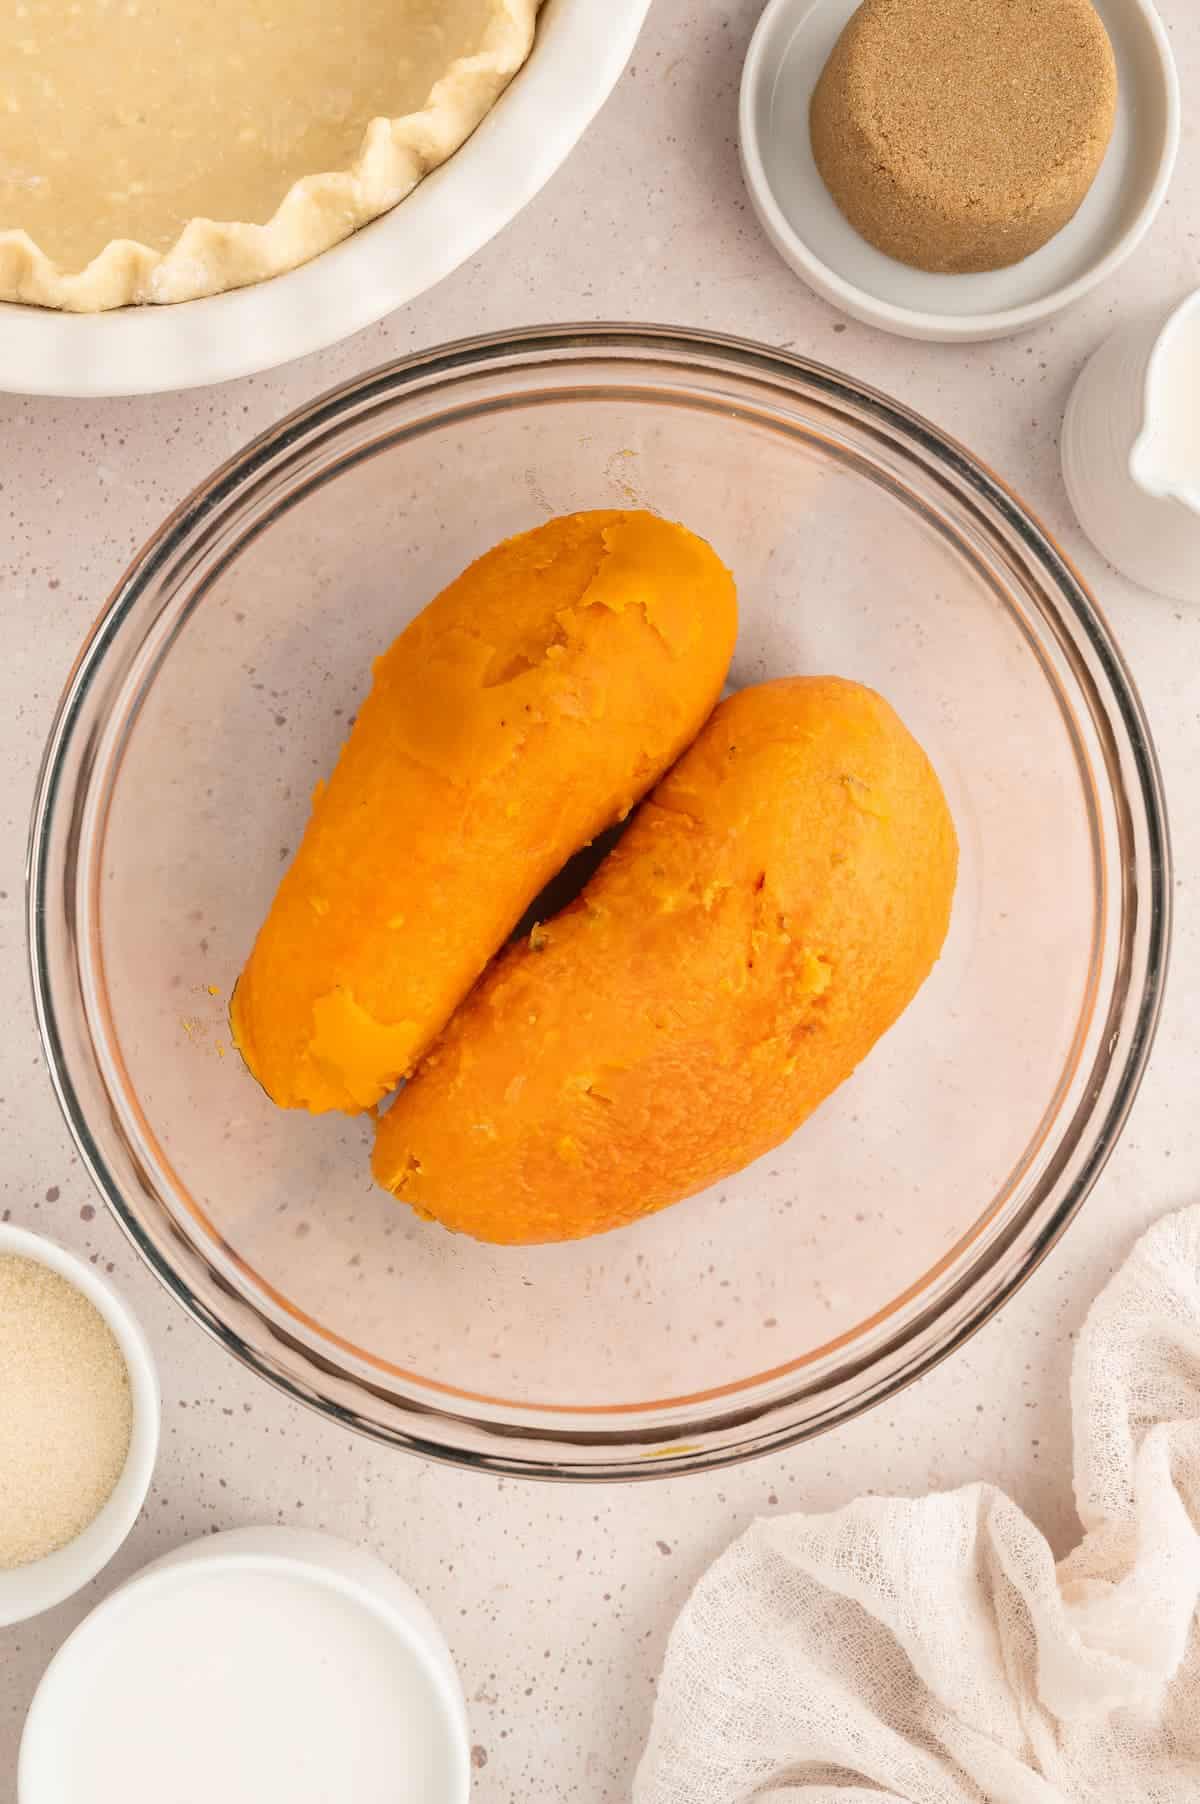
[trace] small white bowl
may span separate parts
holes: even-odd
[[[96,315],[78,315],[0,302],[0,392],[83,397],[143,394],[208,385],[273,368],[349,337],[424,292],[470,258],[519,213],[557,170],[600,109],[628,60],[649,7],[648,0],[545,0],[531,57],[469,140],[398,206],[295,271],[223,295],[169,306],[130,307]]]
[[[91,1581],[117,1552],[133,1525],[144,1503],[156,1459],[160,1421],[160,1401],[156,1371],[146,1336],[128,1308],[92,1266],[44,1238],[10,1225],[0,1225],[0,1256],[11,1255],[35,1261],[60,1275],[87,1297],[103,1317],[115,1337],[129,1375],[133,1412],[131,1440],[124,1468],[114,1490],[99,1513],[77,1538],[53,1553],[15,1569],[0,1571],[0,1628],[26,1620],[62,1602]]]
[[[470,1786],[469,1730],[462,1691],[447,1644],[432,1616],[406,1584],[374,1554],[327,1535],[288,1526],[238,1529],[202,1538],[153,1563],[100,1604],[63,1644],[38,1685],[24,1728],[18,1763],[18,1804],[74,1804],[119,1793],[103,1788],[116,1772],[126,1804],[165,1795],[158,1780],[168,1771],[170,1797],[179,1804],[213,1800],[343,1798],[351,1804],[410,1796],[422,1804],[466,1804]]]
[[[784,260],[820,295],[854,319],[902,336],[928,341],[969,342],[1007,336],[1035,325],[1068,307],[1119,268],[1140,242],[1164,201],[1181,135],[1179,83],[1166,32],[1149,0],[1095,0],[1117,56],[1119,99],[1112,142],[1093,187],[1073,220],[1040,251],[1008,269],[973,275],[943,275],[912,269],[878,251],[859,235],[837,208],[816,166],[810,139],[809,108],[816,81],[859,0],[770,0],[752,38],[743,71],[739,117],[742,164],[747,189],[764,230]]]

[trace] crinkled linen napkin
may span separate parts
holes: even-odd
[[[1072,1378],[1076,1502],[1085,1532],[1080,1546],[1057,1567],[1044,1537],[1005,1495],[984,1484],[915,1501],[867,1498],[834,1513],[757,1521],[714,1565],[686,1605],[670,1640],[651,1736],[635,1781],[634,1804],[1178,1804],[1200,1804],[1200,1640],[1194,1628],[1200,1585],[1200,1207],[1152,1227],[1093,1306],[1077,1347]]]

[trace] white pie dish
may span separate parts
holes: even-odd
[[[126,308],[104,314],[69,314],[0,302],[0,392],[83,397],[154,393],[209,385],[273,368],[347,338],[428,289],[476,253],[530,201],[565,159],[603,103],[630,57],[650,0],[544,0],[533,53],[467,143],[398,206],[296,270],[224,294],[169,306]]]
[[[1114,135],[1097,178],[1076,216],[1037,253],[1006,269],[971,275],[946,275],[910,268],[869,245],[840,213],[817,170],[809,132],[809,102],[819,74],[859,0],[769,0],[751,41],[742,76],[738,133],[745,183],[760,223],[780,256],[819,295],[853,319],[898,335],[926,341],[977,342],[1025,331],[1065,309],[1117,270],[1134,251],[1162,207],[1180,141],[1180,89],[1169,40],[1151,0],[1095,0],[1116,55],[1120,86]]]
[[[257,0],[238,43],[230,43],[228,0],[178,0],[168,9],[129,4],[114,11],[109,0],[74,0],[52,28],[45,0],[32,0],[15,11],[16,45],[5,43],[0,58],[12,64],[0,175],[0,298],[75,313],[96,313],[139,304],[175,304],[229,291],[296,269],[392,208],[466,142],[532,51],[539,0],[461,0],[365,0],[361,9],[330,8],[326,0]],[[108,78],[99,90],[94,76],[102,46]]]

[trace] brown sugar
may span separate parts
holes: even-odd
[[[1074,217],[1098,171],[1112,133],[1117,99],[1117,72],[1111,44],[1091,0],[865,0],[845,28],[817,84],[811,107],[812,144],[817,165],[835,201],[854,227],[874,246],[912,267],[959,274],[1007,267],[1039,249]]]

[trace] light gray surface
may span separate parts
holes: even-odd
[[[282,372],[195,396],[87,404],[0,400],[0,595],[4,624],[0,985],[9,1024],[0,1053],[1,1213],[95,1256],[137,1308],[159,1355],[164,1388],[164,1448],[149,1507],[118,1560],[84,1597],[0,1638],[0,1802],[11,1804],[20,1722],[40,1670],[85,1609],[124,1575],[193,1534],[254,1521],[293,1521],[367,1541],[415,1585],[445,1627],[462,1672],[473,1724],[479,1804],[522,1798],[607,1804],[626,1799],[669,1624],[691,1581],[755,1512],[834,1507],[862,1490],[914,1492],[985,1477],[1007,1486],[1064,1549],[1074,1540],[1067,1385],[1071,1342],[1090,1298],[1146,1222],[1200,1194],[1194,993],[1200,984],[1200,938],[1192,901],[1200,860],[1195,771],[1200,729],[1200,614],[1134,590],[1111,574],[1073,527],[1058,472],[1057,431],[1066,395],[1083,359],[1114,323],[1200,282],[1200,138],[1194,112],[1186,112],[1182,158],[1168,206],[1135,261],[1075,311],[1034,335],[964,350],[894,340],[842,321],[803,288],[762,240],[741,190],[734,137],[739,62],[759,7],[720,0],[658,0],[634,64],[589,138],[535,204],[485,254],[419,303],[340,348]],[[1179,909],[1170,997],[1150,1073],[1124,1141],[1079,1221],[1017,1301],[968,1348],[896,1403],[804,1449],[716,1477],[617,1490],[536,1488],[446,1471],[358,1442],[278,1397],[207,1341],[139,1266],[82,1176],[48,1088],[27,997],[22,900],[24,833],[40,746],[74,650],[126,559],[187,489],[254,431],[344,376],[445,337],[549,319],[651,318],[748,334],[821,358],[888,389],[963,438],[1026,496],[1092,581],[1127,653],[1157,733],[1174,815]],[[1200,76],[1200,14],[1185,0],[1164,5],[1189,105]]]

